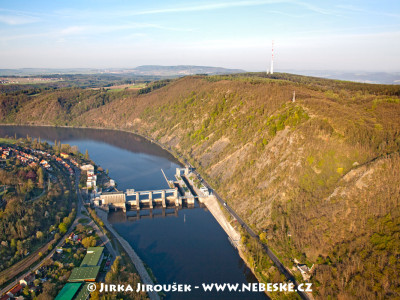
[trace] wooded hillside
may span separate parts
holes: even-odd
[[[395,275],[400,273],[400,205],[400,87],[345,82],[282,74],[266,77],[260,73],[228,76],[196,76],[179,79],[146,93],[131,91],[111,92],[76,89],[61,89],[54,91],[43,91],[34,95],[0,95],[0,114],[2,123],[68,125],[113,128],[137,132],[157,140],[188,159],[251,226],[259,232],[266,232],[266,240],[287,266],[291,266],[294,258],[309,265],[316,264],[312,280],[318,298],[366,299],[400,297],[399,278]],[[296,100],[291,102],[295,90]]]

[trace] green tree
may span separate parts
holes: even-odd
[[[42,168],[40,166],[37,171],[38,180],[38,184],[39,188],[43,188],[44,186],[44,173]]]
[[[29,290],[29,286],[25,286],[23,290],[23,293],[25,296],[29,296],[29,292],[30,294]]]
[[[89,154],[87,149],[86,149],[84,157],[86,160],[89,160]]]
[[[32,191],[35,185],[34,184],[32,180],[30,179],[28,179],[27,184],[27,185],[26,189],[28,193]]]
[[[42,240],[44,236],[43,232],[39,231],[37,231],[36,234],[36,238],[40,240]]]
[[[65,223],[68,227],[71,222],[70,218],[68,217],[64,217],[63,219],[63,223]]]
[[[55,284],[48,281],[46,281],[43,285],[43,292],[39,297],[42,295],[46,295],[43,297],[37,299],[53,299],[57,294],[57,289]]]
[[[58,225],[61,234],[65,234],[67,231],[68,226],[64,223],[63,222],[59,224],[59,227]]]
[[[111,268],[111,271],[115,274],[117,274],[120,270],[120,262],[121,258],[119,255],[114,262]]]
[[[82,244],[85,248],[94,247],[96,244],[96,239],[92,236],[88,236],[90,237],[87,237],[82,240]]]
[[[21,240],[17,240],[17,246],[16,253],[22,255],[24,252],[24,246],[22,241]]]

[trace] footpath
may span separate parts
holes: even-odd
[[[208,198],[204,200],[204,203],[208,209],[223,229],[227,234],[230,240],[235,247],[238,248],[240,243],[240,233],[236,231],[233,227],[228,221],[223,212],[216,198],[214,197],[206,197]]]

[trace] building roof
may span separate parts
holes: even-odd
[[[126,194],[122,191],[116,191],[112,192],[103,192],[102,195],[115,195]]]
[[[84,300],[88,299],[90,292],[89,293],[87,286],[88,288],[89,283],[85,283],[80,290],[74,299],[75,300]]]
[[[100,266],[94,266],[90,267],[78,267],[73,269],[70,276],[68,280],[70,282],[92,281],[95,281],[100,269]]]
[[[22,285],[19,284],[15,285],[11,290],[10,289],[8,293],[10,293],[14,296],[23,289]]]
[[[82,284],[81,282],[76,282],[78,283],[68,283],[64,286],[55,299],[56,300],[72,300],[74,296],[77,292]]]
[[[300,264],[297,266],[299,270],[303,273],[305,273],[309,272],[310,269],[309,269],[307,265],[303,264]]]
[[[97,266],[98,264],[104,249],[104,247],[89,247],[87,250],[87,252],[80,266],[80,267],[93,266]]]
[[[89,164],[85,164],[87,165],[82,165],[81,168],[81,170],[94,170],[94,166]]]
[[[20,284],[22,283],[26,283],[25,282],[29,284],[30,283],[34,281],[35,279],[35,274],[33,273],[31,273],[25,277],[24,278],[20,280]]]

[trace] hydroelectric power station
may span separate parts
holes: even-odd
[[[199,182],[195,183],[197,176],[193,174],[190,167],[184,168],[176,168],[175,180],[168,180],[163,170],[161,170],[170,188],[166,189],[148,190],[138,191],[134,189],[127,189],[126,191],[100,192],[93,192],[90,201],[93,205],[106,211],[115,210],[122,210],[123,212],[132,211],[136,211],[137,213],[141,210],[153,210],[153,208],[162,208],[163,210],[169,208],[179,208],[184,205],[188,207],[194,206],[195,199],[202,203],[204,199],[211,196],[212,192]]]

